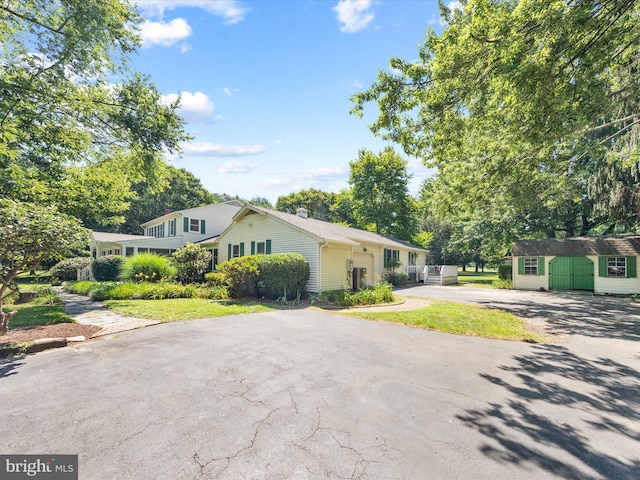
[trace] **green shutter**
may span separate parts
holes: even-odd
[[[241,242],[239,245],[239,254],[240,256],[244,256],[244,242]]]
[[[185,217],[184,218],[184,222],[183,229],[184,233],[188,233],[189,231],[189,218]]]
[[[271,254],[271,240],[266,240],[266,254]]]
[[[228,246],[228,254],[227,258],[228,260],[232,258],[232,244],[229,243]]]
[[[636,257],[634,256],[629,256],[627,257],[626,258],[626,266],[627,278],[636,278],[637,274],[636,273]]]
[[[544,275],[545,273],[545,258],[543,257],[538,257],[537,260],[537,265],[538,275]]]
[[[598,257],[598,265],[599,277],[607,277],[608,275],[607,261],[607,257],[603,256],[599,256],[601,257]]]
[[[251,241],[251,255],[255,255],[255,251],[256,243],[255,241]]]
[[[524,275],[524,257],[518,257],[518,274],[520,275]]]
[[[200,232],[201,234],[205,234],[206,232],[205,224],[205,220],[203,218],[200,222]]]

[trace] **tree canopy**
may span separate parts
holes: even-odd
[[[37,268],[41,262],[69,257],[86,248],[90,238],[89,231],[74,217],[60,213],[53,207],[44,207],[39,205],[0,199],[0,335],[6,333],[8,321],[16,312],[6,314],[2,309],[3,303],[12,291],[11,286],[17,275]]]
[[[366,150],[361,150],[358,154],[358,158],[350,163],[350,174],[349,183],[352,189],[352,196],[351,203],[355,220],[360,227],[374,231],[379,234],[386,235],[410,241],[416,233],[416,227],[414,219],[414,207],[412,199],[408,191],[408,184],[410,177],[406,171],[407,161],[395,152],[391,147],[387,147],[378,155]]]
[[[57,204],[61,210],[76,214],[81,205],[99,208],[98,202],[86,203],[87,191],[108,193],[109,206],[97,215],[108,225],[122,221],[121,214],[128,205],[125,201],[117,202],[118,197],[126,200],[127,182],[138,180],[143,176],[151,183],[165,151],[179,152],[181,142],[188,138],[183,129],[183,120],[174,112],[178,105],[162,105],[160,94],[149,78],[128,69],[127,58],[140,44],[138,27],[142,19],[126,0],[25,0],[0,4],[0,196],[43,204]]]
[[[633,0],[611,2],[547,0],[467,0],[454,12],[442,7],[447,24],[439,36],[429,31],[415,61],[390,59],[391,71],[382,71],[369,89],[354,96],[352,113],[363,116],[365,104],[377,101],[379,116],[370,127],[374,133],[401,145],[405,152],[423,159],[426,165],[437,168],[436,182],[430,185],[432,207],[441,215],[463,215],[481,218],[503,219],[505,239],[515,231],[520,236],[540,234],[550,236],[596,233],[637,227],[638,211],[630,212],[619,203],[624,198],[637,206],[640,193],[637,183],[640,113],[637,101],[640,95],[640,8]]]

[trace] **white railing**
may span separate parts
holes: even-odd
[[[442,286],[457,283],[458,267],[455,265],[409,265],[407,268],[407,274],[415,274],[417,281],[425,283],[428,278],[437,278]]]

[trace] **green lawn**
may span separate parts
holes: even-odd
[[[498,276],[497,271],[490,271],[480,272],[476,273],[472,268],[472,271],[463,272],[462,270],[459,270],[458,275],[458,284],[460,285],[478,287],[491,287],[493,282],[498,280]]]
[[[17,276],[15,281],[18,285],[20,291],[28,291],[33,289],[38,286],[51,286],[51,278],[45,274],[47,272],[36,272],[35,276],[29,273],[22,274]]]
[[[4,308],[5,312],[14,310],[18,310],[18,314],[11,318],[9,322],[9,328],[11,329],[44,325],[51,325],[59,323],[74,323],[73,319],[63,312],[63,307],[58,305],[54,306],[39,306],[27,304],[21,305],[11,305]]]
[[[347,315],[365,319],[400,323],[439,332],[515,341],[544,342],[544,337],[528,330],[522,321],[510,313],[499,310],[452,302],[438,301],[426,307],[414,310],[406,311],[378,312],[359,312],[349,313]]]
[[[159,320],[163,322],[168,322],[201,318],[253,313],[259,313],[277,310],[279,306],[260,304],[256,302],[226,301],[216,301],[200,299],[183,299],[149,300],[109,300],[102,302],[111,310],[138,317]]]

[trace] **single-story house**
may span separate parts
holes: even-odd
[[[310,279],[307,286],[309,293],[337,289],[349,289],[375,285],[388,270],[387,266],[399,263],[396,272],[416,273],[417,268],[421,272],[426,260],[427,251],[420,247],[370,232],[309,218],[305,209],[299,209],[296,215],[247,204],[236,213],[230,225],[218,236],[198,243],[214,251],[216,262],[246,255],[293,252],[303,254],[310,267]]]
[[[239,201],[234,200],[225,202],[171,212],[167,211],[165,214],[142,224],[145,235],[128,235],[99,232],[93,232],[93,237],[90,243],[91,257],[96,258],[106,255],[117,255],[130,256],[140,253],[155,253],[169,255],[175,250],[189,243],[196,243],[207,238],[217,235],[230,225],[233,217],[244,204]]]
[[[640,279],[637,275],[638,256],[640,256],[640,235],[613,235],[594,237],[575,237],[558,239],[524,240],[514,242],[512,251],[513,261],[513,286],[517,289],[534,290],[538,289],[557,290],[583,290],[603,294],[629,294],[640,293]]]

